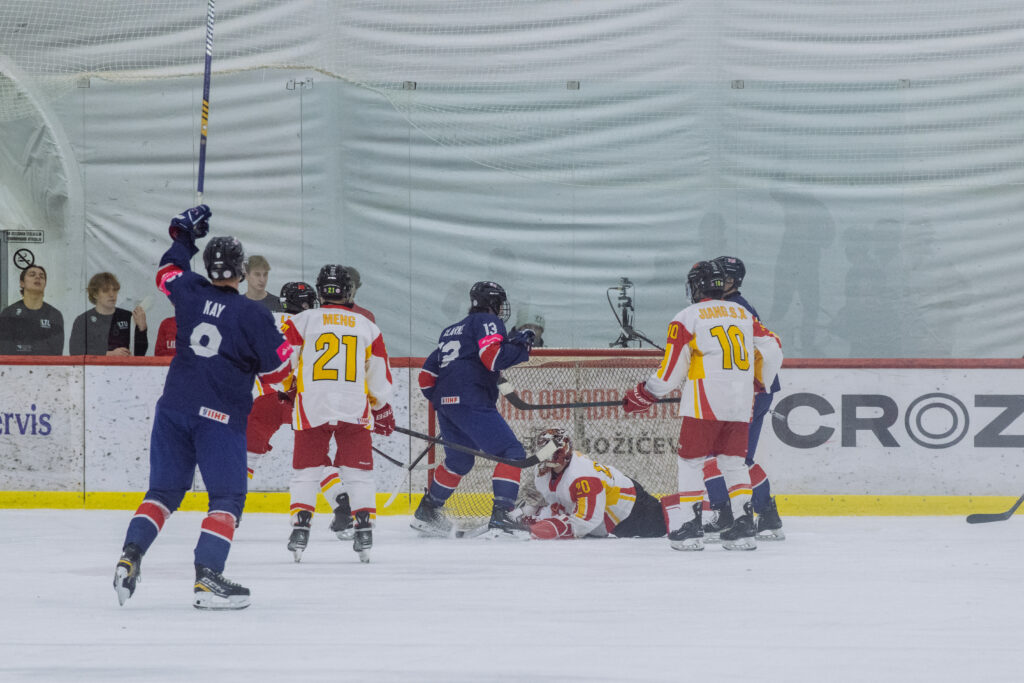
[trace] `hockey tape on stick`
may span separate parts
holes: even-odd
[[[448,448],[469,454],[479,458],[522,469],[536,465],[539,461],[536,456],[531,456],[523,460],[516,460],[502,457],[464,446],[422,433],[396,426],[395,431],[439,445]]]
[[[203,199],[207,142],[209,111],[210,88],[212,67],[213,34],[215,14],[215,0],[208,0],[206,28],[206,37],[203,94],[201,118],[201,130],[197,185],[197,204],[201,204]]]
[[[1022,495],[1013,505],[1010,509],[1002,513],[977,513],[968,515],[966,519],[967,523],[974,524],[1008,520],[1024,502],[1024,495]]]

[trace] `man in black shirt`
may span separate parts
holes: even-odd
[[[42,266],[34,265],[23,270],[19,278],[22,299],[9,306],[0,313],[0,355],[62,355],[64,344],[64,332],[63,317],[60,311],[43,301],[47,279],[46,271]]]
[[[148,337],[145,310],[138,305],[132,313],[116,306],[120,285],[116,277],[108,272],[101,272],[91,277],[87,290],[89,301],[96,306],[77,317],[74,322],[69,343],[70,355],[95,355],[130,356],[131,322],[135,321],[134,356],[144,356],[148,349]]]

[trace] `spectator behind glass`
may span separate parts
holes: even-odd
[[[267,292],[267,286],[270,268],[268,261],[261,255],[252,255],[247,259],[245,277],[248,283],[245,296],[250,299],[261,303],[272,312],[279,312],[283,311],[279,298]]]
[[[131,336],[131,321],[135,321],[134,356],[144,356],[148,349],[148,336],[145,310],[140,304],[131,312],[116,306],[120,285],[116,277],[107,271],[95,274],[90,280],[87,289],[89,301],[96,306],[77,317],[74,322],[69,343],[70,355],[101,355],[127,357],[132,355],[130,348]]]
[[[22,270],[19,280],[22,299],[9,306],[0,313],[0,354],[17,355],[62,355],[64,344],[64,324],[61,312],[43,301],[47,277],[45,269],[37,264]]]

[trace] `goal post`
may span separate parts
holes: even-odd
[[[627,415],[616,406],[542,408],[522,410],[503,397],[498,401],[498,409],[529,454],[533,453],[533,438],[545,429],[559,426],[573,434],[575,448],[602,464],[612,465],[637,481],[656,497],[677,492],[676,464],[679,428],[678,403],[659,403],[642,415]],[[576,349],[534,349],[528,362],[506,370],[503,374],[520,399],[530,404],[551,404],[620,401],[627,390],[650,375],[660,362],[661,352],[629,349],[588,350]],[[492,505],[491,476],[495,468],[489,462],[477,461],[471,471],[464,477],[445,507],[446,514],[460,527],[468,528],[486,521],[490,516]],[[520,501],[535,496],[534,467],[522,471]],[[443,451],[437,450],[430,462],[431,471],[443,458]],[[669,397],[679,397],[677,390]]]

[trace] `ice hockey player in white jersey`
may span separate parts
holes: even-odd
[[[648,379],[626,392],[622,407],[628,413],[640,413],[684,383],[680,405],[681,424],[678,469],[679,497],[684,524],[668,533],[673,550],[703,550],[701,511],[704,494],[703,467],[706,456],[716,457],[730,494],[734,523],[719,534],[724,548],[731,550],[756,550],[755,530],[751,505],[751,480],[745,462],[755,386],[771,386],[782,364],[780,340],[738,303],[723,301],[726,275],[720,263],[703,261],[694,265],[687,275],[687,291],[692,304],[677,314],[668,326],[666,349],[660,366]],[[760,355],[760,362],[755,361],[755,350]]]
[[[661,503],[637,482],[613,467],[599,464],[573,449],[573,440],[566,429],[552,428],[544,431],[534,440],[537,450],[554,449],[550,459],[538,465],[535,486],[547,505],[541,507],[525,506],[523,520],[529,527],[532,538],[541,539],[596,537],[660,537],[666,535],[666,519]]]
[[[293,357],[296,394],[292,416],[292,426],[295,432],[292,479],[290,483],[292,532],[287,546],[298,562],[307,545],[317,496],[324,481],[339,475],[347,491],[355,521],[353,547],[363,562],[368,561],[376,510],[371,432],[386,436],[393,432],[395,424],[390,402],[393,382],[387,350],[380,330],[375,323],[349,303],[354,286],[349,271],[341,265],[329,264],[321,268],[316,283],[322,306],[295,314],[284,326],[285,337],[298,350]],[[328,454],[332,439],[338,445],[333,462]],[[338,502],[325,493],[332,506]]]

